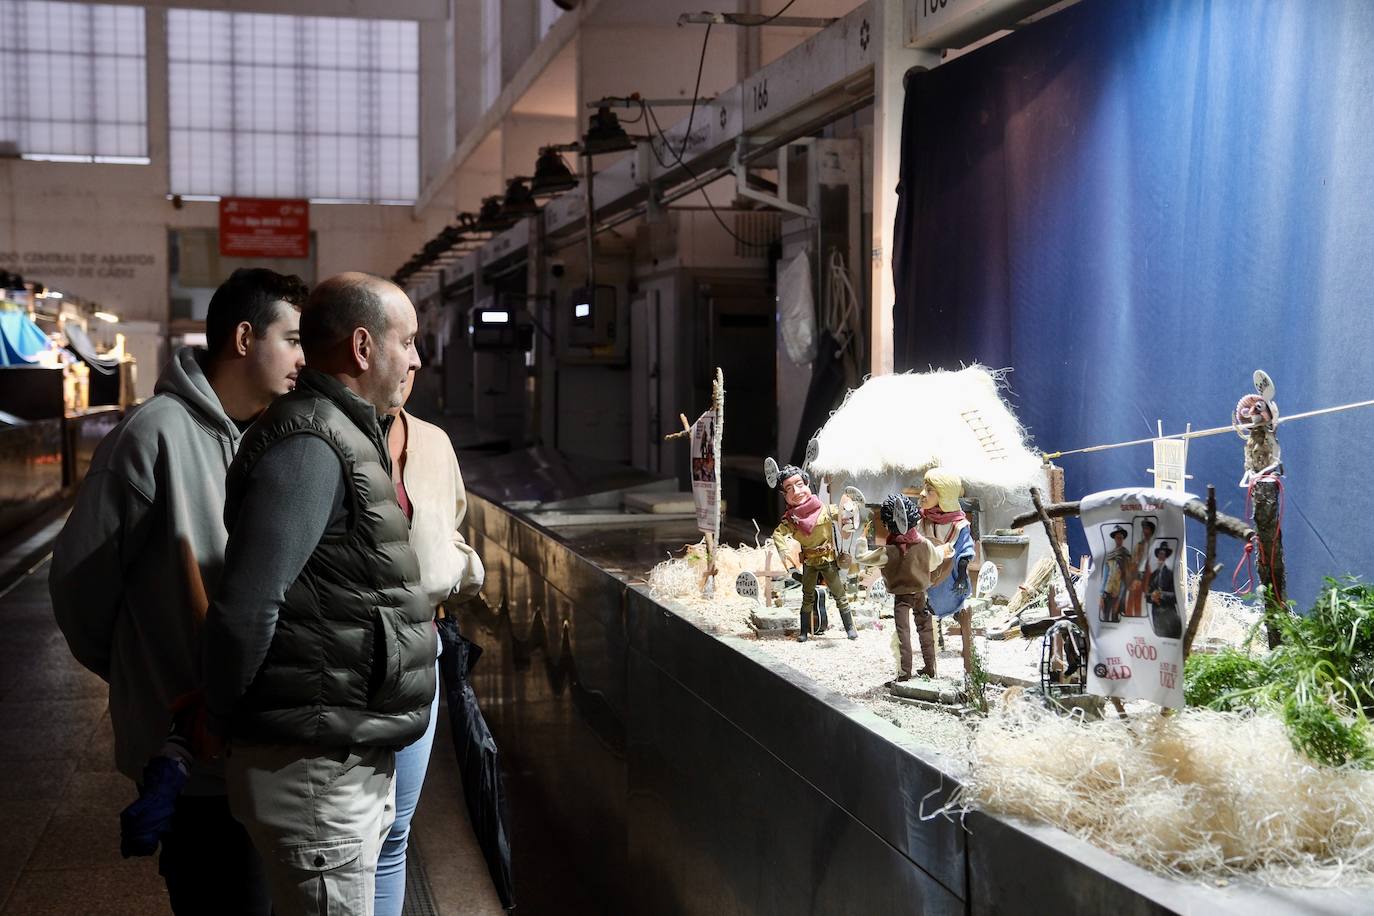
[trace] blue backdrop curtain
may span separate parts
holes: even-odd
[[[1374,397],[1367,373],[1374,363],[1374,3],[1231,0],[1088,0],[908,82],[896,260],[895,359],[900,370],[974,363],[1009,368],[1014,404],[1040,450],[1054,451],[1153,435],[1157,418],[1168,431],[1225,425],[1257,367],[1272,374],[1283,414]],[[1280,426],[1288,498],[1283,523],[1291,596],[1305,608],[1327,574],[1372,573],[1370,453],[1374,448],[1374,408]],[[1215,483],[1223,511],[1244,513],[1242,442],[1229,435],[1192,441],[1188,459],[1194,493]],[[1150,447],[1063,458],[1069,496],[1149,481]],[[1078,525],[1072,525],[1075,555],[1086,551]]]

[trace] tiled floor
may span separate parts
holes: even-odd
[[[132,783],[113,770],[113,737],[108,713],[106,684],[73,660],[53,619],[46,587],[47,563],[31,569],[26,561],[24,570],[13,575],[0,569],[0,775],[0,916],[40,916],[44,914],[95,916],[156,916],[170,912],[166,891],[153,858],[122,859],[119,853],[118,812],[135,797]],[[413,832],[439,913],[498,914],[502,912],[466,818],[453,753],[446,732],[440,733]],[[16,555],[8,550],[0,563]]]
[[[165,891],[152,858],[122,859],[119,854],[118,812],[134,798],[133,784],[113,770],[112,741],[104,682],[73,661],[53,620],[46,589],[45,564],[19,580],[0,602],[0,669],[9,675],[0,687],[0,819],[7,827],[0,835],[0,913],[29,916],[76,913],[151,916],[170,912]]]

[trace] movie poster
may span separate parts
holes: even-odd
[[[719,538],[720,514],[720,483],[719,466],[721,445],[716,409],[711,409],[702,414],[692,426],[691,439],[691,475],[698,527],[702,531]]]
[[[1083,610],[1092,629],[1087,689],[1094,694],[1125,699],[1144,699],[1165,707],[1183,707],[1182,642],[1187,613],[1184,503],[1194,497],[1181,492],[1142,488],[1105,491],[1083,498],[1080,517],[1093,555],[1092,573],[1087,584]]]

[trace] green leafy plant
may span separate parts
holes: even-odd
[[[1215,653],[1194,653],[1187,659],[1185,667],[1185,700],[1189,706],[1204,706],[1221,710],[1233,710],[1252,707],[1254,703],[1251,697],[1240,694],[1262,685],[1264,676],[1264,666],[1262,661],[1243,651],[1227,648]]]
[[[1234,650],[1191,657],[1185,668],[1185,697],[1188,703],[1224,710],[1267,707],[1281,715],[1294,745],[1313,759],[1334,766],[1350,764],[1374,769],[1374,736],[1369,719],[1374,713],[1374,587],[1354,579],[1330,579],[1308,615],[1274,615],[1268,619],[1282,630],[1282,643],[1265,657]]]

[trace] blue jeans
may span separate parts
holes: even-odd
[[[411,822],[417,807],[429,760],[438,716],[438,673],[436,664],[436,692],[431,708],[428,730],[418,739],[395,754],[395,820],[383,845],[377,867],[374,903],[374,916],[400,916],[404,905],[406,882],[406,855]]]

